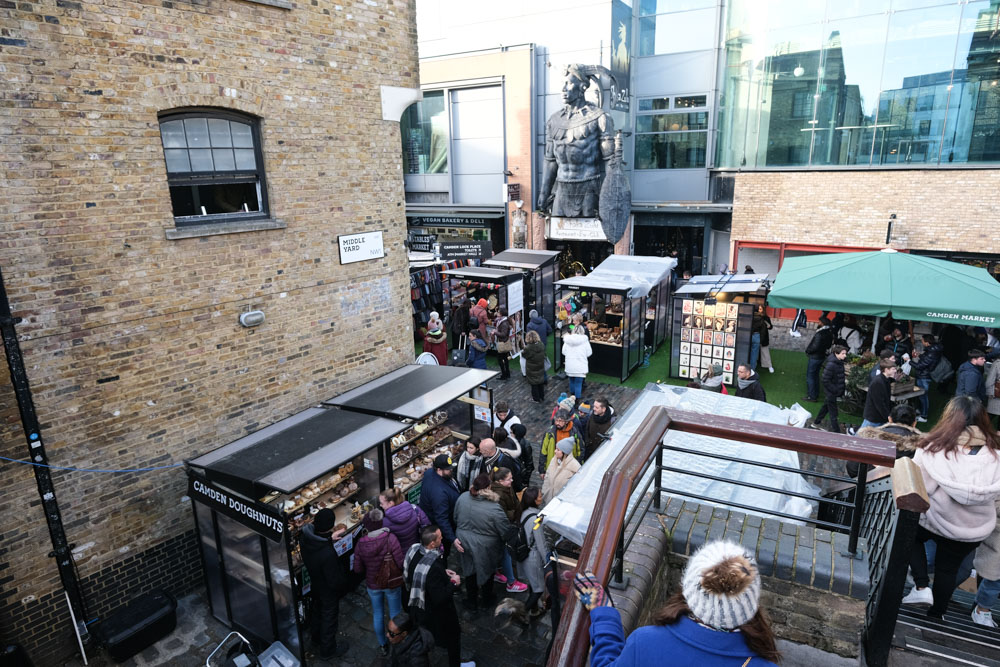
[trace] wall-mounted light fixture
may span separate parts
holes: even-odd
[[[265,319],[265,315],[263,311],[259,310],[248,310],[240,314],[239,319],[239,324],[246,328],[250,328],[258,326],[264,323]]]

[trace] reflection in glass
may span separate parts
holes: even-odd
[[[967,3],[915,0],[827,1],[824,13],[817,13],[820,2],[769,1],[764,12],[751,0],[734,0],[727,13],[724,85],[719,99],[717,163],[720,167],[929,165],[1000,161],[1000,39],[996,39],[999,0],[978,0]]]
[[[710,8],[644,17],[639,19],[639,56],[646,56],[711,49],[714,44],[716,13],[715,8]]]
[[[670,114],[640,115],[636,117],[636,132],[656,132],[702,130],[708,128],[708,112],[703,112],[683,114]]]
[[[707,96],[703,95],[698,95],[694,96],[679,96],[675,98],[674,108],[693,108],[706,106],[707,102]]]
[[[665,97],[663,98],[654,98],[640,99],[638,109],[640,111],[664,110],[670,108],[670,97]]]
[[[681,132],[662,134],[641,134],[636,136],[635,149],[636,169],[704,168],[706,163],[707,132]]]
[[[447,119],[444,108],[444,91],[429,91],[424,93],[423,100],[412,105],[405,111],[401,120],[401,133],[403,144],[404,171],[408,174],[436,174],[448,172],[447,155]]]
[[[717,0],[640,0],[639,7],[639,16],[645,16],[669,12],[675,12],[703,8],[710,8],[715,6]]]

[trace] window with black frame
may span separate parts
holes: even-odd
[[[159,124],[174,217],[177,226],[212,224],[268,218],[266,188],[258,119],[251,116],[216,110],[185,110],[160,115]]]

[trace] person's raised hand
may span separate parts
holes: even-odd
[[[589,610],[601,606],[608,604],[608,600],[604,588],[593,573],[589,570],[583,573],[577,573],[574,579],[574,593],[584,607]]]

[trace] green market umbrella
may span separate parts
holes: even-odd
[[[984,269],[953,262],[884,249],[880,251],[821,254],[785,259],[767,299],[769,306],[779,308],[806,308],[884,317],[890,312],[897,319],[990,327],[996,327],[1000,318],[1000,284]]]

